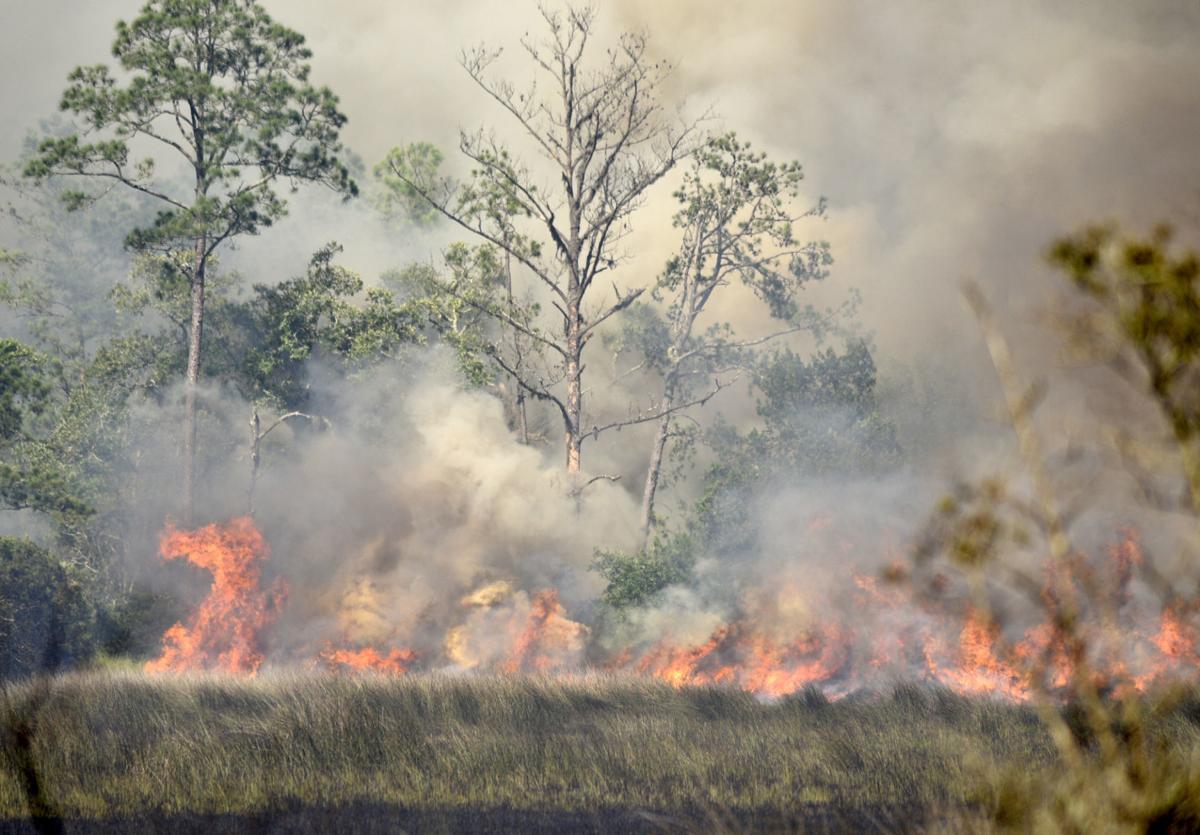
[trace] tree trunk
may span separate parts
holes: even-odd
[[[526,398],[524,392],[518,389],[517,398],[517,405],[520,433],[520,437],[522,445],[529,445],[529,430],[526,403]]]
[[[567,393],[566,404],[567,418],[565,428],[566,458],[566,470],[571,473],[578,473],[581,468],[581,451],[582,439],[580,422],[582,410],[581,365],[576,353],[567,363]]]
[[[514,402],[514,415],[520,431],[520,438],[523,445],[529,445],[529,434],[525,392],[522,387],[522,382],[519,375],[523,366],[523,352],[520,340],[520,333],[514,329],[512,333],[513,341],[514,363],[517,373],[512,375]],[[505,284],[507,301],[510,311],[513,307],[514,299],[511,262],[512,257],[507,236],[504,240],[505,246]]]
[[[565,342],[566,397],[565,412],[566,469],[570,473],[578,473],[581,468],[582,422],[582,381],[583,319],[581,314],[582,294],[579,290],[577,282],[572,281],[566,313]]]
[[[654,501],[663,464],[665,448],[669,434],[671,415],[666,414],[660,420],[651,453],[643,493],[641,511],[641,526],[642,550],[646,548],[654,521],[653,510]],[[670,407],[669,398],[663,397],[663,411]]]
[[[260,461],[260,447],[262,438],[261,425],[258,409],[254,406],[250,422],[250,465],[251,465],[247,497],[247,514],[253,517],[256,485]]]
[[[192,279],[192,303],[186,378],[184,428],[184,523],[188,526],[193,525],[196,472],[197,392],[200,373],[205,293],[205,270],[208,240],[206,231],[196,239]]]

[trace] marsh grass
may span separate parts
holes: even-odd
[[[67,820],[116,820],[148,815],[261,815],[274,809],[387,808],[442,813],[449,829],[492,815],[570,815],[612,824],[614,813],[651,830],[698,825],[705,829],[788,828],[853,819],[889,831],[919,825],[937,810],[968,808],[987,799],[985,775],[1014,765],[1031,771],[1050,764],[1055,752],[1035,712],[1017,706],[961,698],[947,692],[906,687],[886,696],[829,702],[812,692],[769,704],[741,691],[710,687],[677,689],[651,680],[590,675],[571,679],[485,676],[342,677],[276,670],[252,679],[207,676],[153,677],[120,669],[62,676],[9,689],[14,712],[35,719],[32,753],[48,807]],[[0,773],[0,819],[17,820],[28,813],[17,774]]]
[[[1009,821],[1024,829],[1032,820],[1012,803],[1058,772],[1055,748],[1036,710],[956,694],[907,685],[885,695],[853,697],[830,703],[814,690],[770,704],[741,691],[711,687],[677,689],[657,681],[592,675],[569,678],[425,675],[395,678],[274,671],[252,679],[205,675],[165,677],[118,669],[61,676],[8,688],[12,713],[33,728],[32,756],[44,794],[43,806],[81,831],[321,831],[349,827],[358,831],[679,831],[686,832],[967,830]],[[1200,740],[1200,697],[1185,692],[1154,731],[1179,757],[1193,757]],[[7,767],[0,774],[0,819],[12,826],[29,813],[19,774]],[[293,822],[281,830],[267,824],[283,819]]]

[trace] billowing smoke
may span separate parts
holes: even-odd
[[[303,444],[303,453],[274,465],[263,482],[258,517],[270,533],[283,570],[294,578],[287,634],[300,638],[343,639],[357,643],[400,641],[435,650],[452,629],[479,621],[479,641],[488,637],[488,618],[472,614],[498,607],[528,609],[530,596],[544,589],[558,589],[571,612],[585,612],[599,590],[598,578],[588,570],[594,547],[629,548],[637,528],[635,501],[624,489],[607,481],[596,482],[575,496],[557,461],[514,441],[497,399],[485,393],[467,391],[426,371],[401,389],[386,386],[390,370],[382,368],[369,386],[392,393],[369,403],[382,424],[374,437],[335,428]],[[461,647],[459,659],[483,649]]]
[[[1040,263],[1047,241],[1086,222],[1114,218],[1141,229],[1166,216],[1187,224],[1194,215],[1200,168],[1193,138],[1200,134],[1200,8],[1187,0],[1144,5],[1113,2],[925,3],[919,9],[862,2],[617,2],[601,8],[601,29],[645,28],[654,52],[678,64],[671,91],[683,107],[717,109],[713,130],[734,129],[776,158],[804,162],[807,199],[829,198],[829,216],[798,229],[800,237],[830,240],[836,262],[830,281],[807,292],[818,305],[837,305],[854,288],[863,294],[858,325],[872,338],[885,408],[908,462],[887,479],[803,478],[772,493],[752,511],[758,550],[729,563],[701,559],[693,587],[668,589],[658,606],[637,612],[614,634],[644,644],[667,634],[682,647],[703,645],[727,625],[760,613],[748,642],[786,668],[819,672],[848,663],[841,653],[887,652],[859,636],[829,633],[829,614],[878,604],[877,589],[845,583],[854,570],[871,576],[906,548],[948,475],[1011,468],[1011,441],[978,330],[960,301],[959,282],[973,277],[998,307],[1024,370],[1056,380],[1044,413],[1054,430],[1075,427],[1092,411],[1116,412],[1117,382],[1098,374],[1067,386],[1057,335],[1034,315],[1054,299],[1056,279]],[[632,429],[591,443],[588,475],[571,481],[561,472],[554,436],[541,448],[517,444],[495,396],[459,386],[443,356],[383,366],[347,382],[314,366],[314,396],[326,425],[289,425],[271,438],[257,491],[256,515],[272,546],[271,569],[288,580],[288,604],[271,631],[272,660],[312,659],[330,647],[410,648],[433,666],[504,668],[551,652],[560,663],[583,663],[597,630],[601,580],[589,569],[596,548],[631,549],[637,545],[637,492],[649,446],[648,429]],[[504,114],[474,87],[454,61],[460,48],[482,41],[510,47],[502,71],[525,77],[515,40],[540,24],[535,6],[474,0],[428,5],[347,0],[332,14],[326,2],[264,0],[277,18],[309,36],[316,80],[337,91],[350,118],[344,137],[368,168],[392,146],[425,139],[452,150],[459,126],[504,125]],[[6,11],[0,39],[0,84],[8,116],[0,131],[0,153],[15,159],[24,133],[50,112],[70,67],[106,59],[114,20],[135,15],[140,0],[54,1]],[[222,255],[222,267],[267,285],[301,273],[313,249],[334,238],[346,246],[344,261],[373,283],[383,270],[407,261],[433,259],[456,231],[423,232],[386,225],[362,202],[350,206],[306,190],[292,199],[292,215],[275,229]],[[205,397],[210,436],[227,436],[208,462],[204,515],[218,519],[244,511],[248,462],[238,437],[250,407],[223,391]],[[138,537],[152,566],[154,530],[167,510],[175,442],[174,397],[140,409],[147,519]],[[649,285],[676,243],[669,184],[663,184],[640,213],[619,278],[625,286]],[[759,304],[735,289],[711,311],[749,335],[769,327]],[[741,428],[756,422],[743,385],[706,406],[702,421],[721,413]],[[608,387],[597,349],[592,403],[620,411],[641,379]],[[883,634],[923,627],[926,618],[877,605]],[[545,626],[544,645],[513,656],[530,626]],[[1119,507],[1127,494],[1114,483],[1091,497]],[[731,571],[763,592],[733,599]],[[1103,547],[1112,525],[1096,522],[1091,544]],[[1075,478],[1095,485],[1104,462]]]

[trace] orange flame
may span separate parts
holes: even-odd
[[[1140,536],[1136,529],[1126,526],[1119,529],[1121,536],[1119,543],[1110,547],[1109,551],[1112,576],[1113,602],[1118,609],[1129,602],[1129,588],[1136,568],[1144,563],[1144,557],[1140,545]]]
[[[969,611],[959,637],[956,660],[950,664],[939,664],[937,660],[941,649],[935,639],[927,642],[925,654],[930,673],[934,679],[960,693],[972,695],[999,694],[1016,701],[1025,701],[1031,696],[1031,689],[1022,670],[1007,659],[996,648],[998,630],[986,617],[973,609]]]
[[[176,623],[165,632],[161,655],[144,666],[148,672],[185,671],[206,669],[245,674],[256,673],[264,659],[260,638],[261,631],[273,622],[286,596],[286,590],[281,581],[266,589],[261,588],[261,565],[271,551],[251,517],[238,517],[223,525],[212,524],[193,531],[182,531],[168,525],[160,540],[160,554],[168,560],[181,558],[212,573],[214,582],[207,596],[186,624]]]
[[[1123,528],[1121,541],[1109,549],[1109,568],[1098,571],[1081,557],[1047,571],[1042,597],[1044,619],[1011,642],[983,610],[968,609],[963,620],[940,615],[935,607],[917,607],[899,585],[883,586],[875,576],[851,572],[845,592],[856,619],[853,630],[843,620],[816,617],[810,589],[783,581],[742,595],[742,615],[718,627],[701,643],[663,639],[647,647],[631,646],[611,653],[604,668],[655,676],[675,686],[723,684],[775,699],[816,684],[833,698],[895,675],[920,675],[964,695],[989,695],[1023,703],[1044,690],[1066,692],[1077,667],[1071,656],[1085,645],[1069,646],[1059,623],[1062,608],[1070,601],[1078,628],[1085,631],[1095,685],[1119,693],[1139,691],[1200,672],[1200,632],[1193,621],[1198,603],[1180,599],[1162,609],[1155,627],[1138,631],[1130,593],[1136,569],[1144,560],[1136,531]],[[182,558],[213,573],[212,590],[190,618],[166,631],[161,655],[146,665],[148,671],[216,670],[252,674],[263,664],[261,632],[275,620],[286,594],[281,581],[263,589],[261,571],[270,550],[251,519],[241,518],[187,532],[168,526],[159,545],[164,559]],[[503,579],[464,596],[465,620],[447,632],[440,650],[420,653],[467,669],[566,674],[582,665],[591,630],[569,616],[554,588],[528,595]],[[401,639],[394,630],[374,646],[355,641],[325,644],[312,663],[340,672],[371,671],[401,676],[419,664],[417,651],[392,642]],[[809,533],[830,533],[831,518],[819,517]],[[1074,599],[1080,589],[1100,589],[1099,597]],[[906,572],[892,567],[889,575],[903,580]]]
[[[562,665],[564,659],[573,655],[573,650],[582,643],[588,632],[587,627],[568,618],[555,589],[546,589],[534,594],[526,621],[514,641],[508,656],[501,665],[501,671],[513,673],[521,670],[543,672]]]
[[[1025,634],[1022,640],[1014,646],[1013,651],[1015,657],[1030,671],[1028,675],[1036,675],[1040,672],[1048,687],[1054,689],[1066,687],[1071,680],[1075,666],[1068,653],[1062,633],[1050,623],[1043,623],[1030,628]]]
[[[1200,638],[1195,627],[1186,617],[1183,604],[1177,600],[1165,606],[1160,615],[1158,629],[1147,641],[1157,654],[1146,670],[1133,678],[1133,688],[1139,691],[1145,691],[1171,677],[1181,678],[1180,668],[1186,668],[1193,679],[1200,664]]]
[[[330,646],[320,653],[320,658],[330,669],[360,672],[375,672],[401,676],[407,672],[417,657],[411,649],[393,648],[386,656],[372,646],[358,649],[337,648]]]
[[[677,686],[707,684],[731,684],[759,695],[778,697],[800,690],[809,685],[830,681],[843,671],[849,659],[851,643],[847,634],[838,627],[825,627],[805,633],[789,642],[782,642],[739,623],[718,628],[705,643],[692,647],[678,647],[664,641],[650,650],[636,663],[635,669],[640,673],[653,675]]]
[[[1183,618],[1176,605],[1168,605],[1161,614],[1159,631],[1151,638],[1151,642],[1165,658],[1175,661],[1182,661],[1195,665],[1200,659],[1197,655],[1197,636],[1195,631]]]

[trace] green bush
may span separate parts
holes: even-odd
[[[147,658],[161,650],[163,632],[173,624],[183,619],[185,613],[178,599],[172,596],[142,589],[137,589],[120,597],[113,603],[97,610],[97,640],[100,651],[109,656],[131,656],[137,658]]]
[[[0,536],[0,679],[13,679],[76,665],[90,658],[95,650],[95,615],[83,583],[48,551],[27,540]]]
[[[686,583],[691,579],[695,557],[693,540],[686,534],[657,534],[644,550],[634,553],[598,550],[592,567],[608,582],[602,597],[606,604],[618,610],[647,603],[659,592],[670,585]]]

